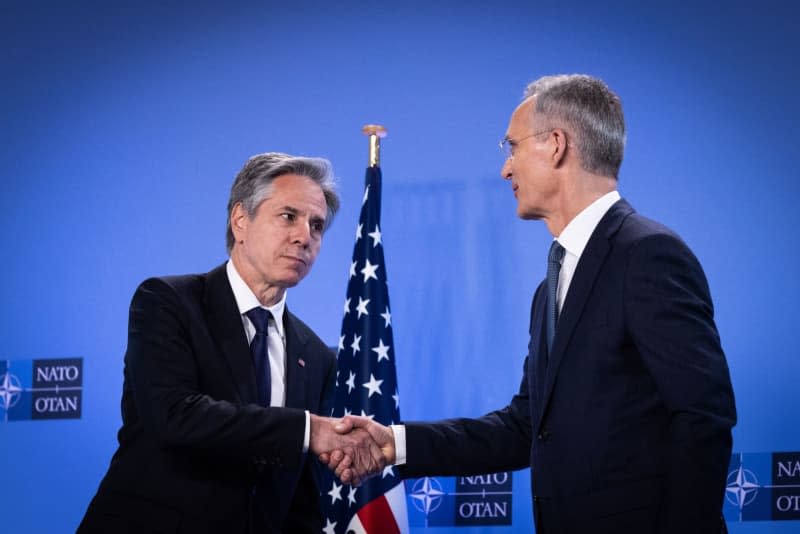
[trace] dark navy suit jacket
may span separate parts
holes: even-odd
[[[600,533],[704,533],[721,531],[720,516],[736,414],[729,372],[715,325],[709,287],[699,262],[679,237],[664,227],[637,214],[624,199],[611,206],[594,231],[580,259],[561,310],[551,353],[546,359],[545,315],[547,295],[545,282],[538,287],[532,303],[529,353],[525,360],[521,387],[508,406],[478,419],[454,419],[432,424],[407,423],[407,462],[403,476],[475,474],[530,466],[534,514],[538,534]]]
[[[286,408],[264,408],[257,405],[257,390],[251,356],[242,322],[224,265],[206,274],[147,279],[137,290],[131,304],[122,401],[123,424],[118,435],[119,447],[78,531],[82,533],[179,533],[320,532],[322,524],[313,459],[302,453],[306,409],[327,416],[335,378],[335,360],[329,348],[301,321],[287,310],[284,319],[287,352]]]

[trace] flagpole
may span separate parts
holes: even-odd
[[[397,424],[400,418],[394,341],[387,283],[387,275],[380,224],[381,190],[380,139],[386,136],[386,127],[368,123],[361,130],[370,140],[369,164],[365,173],[365,185],[348,280],[342,325],[337,352],[338,377],[335,389],[332,416],[341,417],[351,414],[368,417],[384,425]],[[357,532],[363,534],[381,534],[387,532],[409,534],[405,486],[396,467],[389,466],[383,472],[360,488],[346,488],[332,471],[324,474],[321,501],[326,523],[323,531],[327,534],[342,534],[346,532]]]
[[[369,167],[380,167],[380,139],[387,135],[387,131],[384,126],[375,124],[367,124],[362,127],[362,133],[369,137]]]

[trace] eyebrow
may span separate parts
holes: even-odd
[[[278,211],[287,211],[295,215],[303,214],[303,211],[288,205],[283,205],[285,206],[279,208]],[[321,217],[316,215],[312,215],[308,218],[312,221],[321,223],[324,225],[326,221],[326,217]]]

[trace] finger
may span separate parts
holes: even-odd
[[[349,455],[345,455],[341,462],[334,468],[334,472],[336,476],[341,477],[342,473],[346,470],[354,471],[353,460]]]
[[[337,433],[344,434],[349,433],[354,427],[354,423],[351,416],[346,416],[341,419],[334,425],[334,429]]]
[[[340,420],[334,427],[337,432],[342,433],[346,433],[355,428],[367,428],[371,422],[371,419],[361,416],[347,415]]]
[[[354,463],[354,459],[352,455],[345,454],[340,452],[342,456],[341,460],[339,461],[339,465],[343,468],[347,468],[352,467],[353,463]]]
[[[320,455],[320,461],[332,470],[339,464],[340,458],[335,457],[334,454],[336,451],[331,452],[333,453],[324,453]]]
[[[329,454],[329,458],[328,465],[332,470],[346,457],[345,453],[340,450],[336,449]]]
[[[347,483],[354,487],[358,487],[362,485],[364,481],[364,479],[358,476],[356,472],[349,470],[346,475],[348,479]]]
[[[350,469],[345,469],[341,474],[337,474],[337,476],[342,482],[346,484],[355,485],[354,480],[354,472]]]

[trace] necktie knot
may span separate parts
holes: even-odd
[[[565,250],[563,246],[561,246],[559,242],[554,240],[551,245],[549,252],[548,258],[548,262],[552,265],[557,265],[560,270],[561,263],[565,254]]]
[[[260,307],[256,307],[246,312],[246,315],[254,326],[257,334],[260,333],[267,334],[268,330],[268,322],[271,315],[269,311]]]

